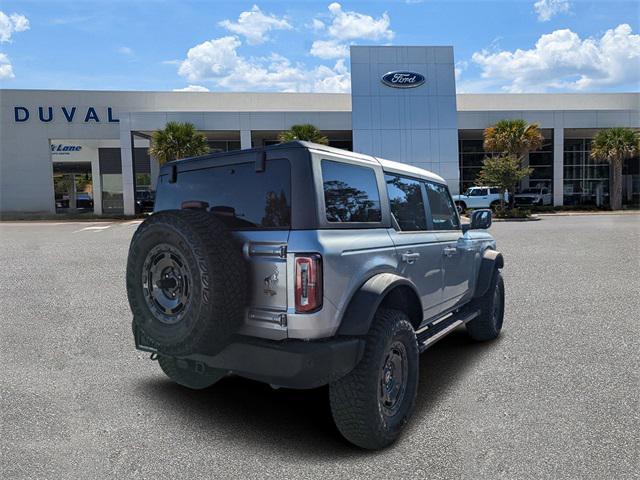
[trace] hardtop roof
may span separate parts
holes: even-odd
[[[248,154],[293,148],[302,148],[319,152],[326,152],[334,155],[346,157],[353,160],[357,160],[367,163],[376,163],[382,166],[383,170],[393,173],[411,176],[446,184],[446,182],[443,178],[436,174],[427,170],[407,164],[393,161],[369,155],[305,141],[301,141],[297,140],[263,147],[225,152],[221,152],[194,157],[190,157],[166,163],[168,164],[179,163],[193,163],[200,160],[222,158],[236,155],[240,153],[244,155]]]

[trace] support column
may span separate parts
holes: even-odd
[[[240,133],[240,137],[241,149],[248,149],[252,148],[251,130],[241,130]]]
[[[553,145],[553,202],[554,206],[563,206],[564,196],[564,129],[556,127],[553,134],[554,138]]]
[[[93,199],[93,206],[94,214],[99,215],[103,215],[102,206],[102,191],[100,170],[100,166],[98,150],[96,150],[96,155],[91,161],[91,168]]]
[[[130,126],[130,118],[121,115],[120,124],[120,138],[121,160],[123,191],[123,206],[125,215],[135,215],[135,199],[133,169],[133,144]]]
[[[150,184],[151,190],[155,191],[157,187],[157,184],[159,173],[160,168],[158,160],[155,157],[151,156],[149,157],[150,163]]]

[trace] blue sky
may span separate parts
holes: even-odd
[[[22,1],[3,0],[0,4],[0,85],[4,88],[151,90],[270,91],[325,91],[346,92],[349,88],[348,45],[390,44],[399,45],[454,45],[458,92],[537,92],[640,91],[640,14],[638,2],[559,0],[479,1],[444,1],[424,0],[319,2],[315,1],[191,1]]]

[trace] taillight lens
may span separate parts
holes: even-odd
[[[295,277],[295,304],[296,312],[301,313],[310,312],[321,308],[322,304],[322,286],[323,282],[322,273],[322,263],[320,254],[303,254],[295,256],[295,261],[296,270]]]

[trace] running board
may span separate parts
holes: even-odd
[[[416,332],[420,351],[421,352],[427,349],[459,326],[472,320],[480,314],[479,310],[460,309],[460,311],[448,314],[427,324]]]

